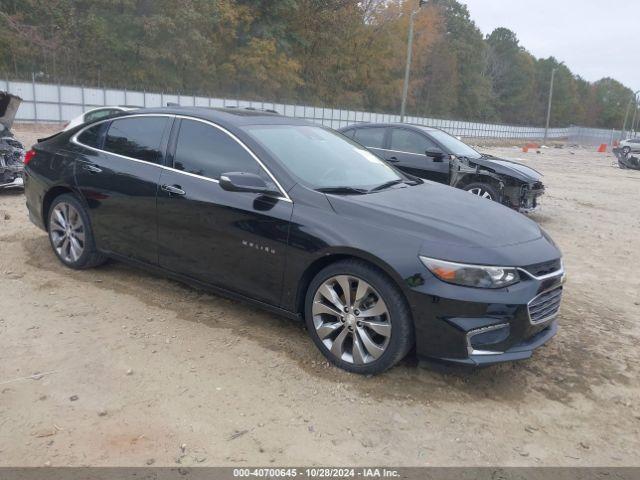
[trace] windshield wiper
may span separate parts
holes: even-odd
[[[364,194],[368,193],[368,190],[347,186],[338,186],[334,187],[325,187],[316,189],[316,191],[324,193],[345,194]]]
[[[373,192],[382,190],[401,183],[405,183],[403,179],[398,179],[390,181],[389,181],[373,188],[368,192]]]

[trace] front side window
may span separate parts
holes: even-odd
[[[178,137],[174,161],[174,168],[186,172],[218,180],[221,174],[231,172],[240,172],[257,174],[264,176],[264,171],[251,155],[236,141],[224,132],[210,125],[201,122],[189,120],[182,120]]]
[[[87,129],[82,132],[77,138],[78,142],[84,145],[95,148],[102,148],[102,144],[104,140],[104,136],[109,125],[109,122],[107,121],[94,126]]]
[[[169,123],[168,117],[132,117],[112,121],[106,136],[103,149],[109,152],[153,163],[161,163],[162,159],[161,147],[163,135]]]
[[[472,148],[461,141],[459,139],[440,130],[430,130],[429,135],[441,144],[442,144],[447,151],[458,157],[465,157],[471,159],[476,159],[481,158],[482,155]]]
[[[393,150],[410,153],[424,155],[426,151],[437,146],[435,143],[431,141],[423,135],[409,130],[394,128],[391,133],[391,144],[390,149]]]
[[[245,127],[246,131],[278,160],[295,176],[312,188],[330,188],[334,187],[371,188],[388,182],[404,179],[397,171],[365,148],[334,131],[317,126],[295,125],[255,125]]]
[[[370,148],[384,148],[384,140],[386,128],[382,127],[372,127],[370,128],[364,128],[356,129],[355,134],[352,138],[360,144]]]

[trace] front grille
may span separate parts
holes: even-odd
[[[562,294],[562,287],[558,287],[558,288],[542,293],[529,302],[528,307],[528,311],[531,323],[536,324],[541,323],[557,315],[560,307]]]
[[[545,275],[559,271],[562,267],[560,258],[555,260],[549,261],[527,266],[522,268],[531,274],[531,275],[539,277]]]

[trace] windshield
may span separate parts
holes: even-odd
[[[450,152],[458,157],[466,157],[472,159],[476,159],[481,158],[481,154],[455,137],[450,135],[445,132],[438,130],[429,130],[429,134],[434,139],[445,147]]]
[[[345,187],[350,188],[368,190],[389,182],[400,181],[404,179],[396,170],[364,148],[336,132],[321,127],[298,125],[256,125],[245,127],[246,131],[275,156],[287,169],[311,188],[320,189]]]

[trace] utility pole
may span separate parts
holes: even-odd
[[[406,104],[408,93],[410,73],[412,58],[412,54],[414,30],[414,19],[420,8],[427,3],[427,0],[419,0],[418,9],[414,10],[410,15],[408,36],[407,55],[402,96],[401,107],[401,117],[400,122],[404,123],[406,108]]]
[[[633,93],[632,97],[628,103],[626,111],[622,128],[621,136],[621,140],[627,139],[626,138],[625,134],[626,132],[626,127],[629,114],[632,103],[637,100],[637,96],[640,91],[640,90],[637,90],[637,91]]]
[[[638,111],[638,97],[636,94],[635,100],[634,111],[631,124],[631,130],[635,135],[636,129],[636,118]]]
[[[546,123],[543,143],[545,144],[547,143],[548,133],[550,123],[550,119],[552,103],[554,84],[555,75],[557,68],[552,68],[550,88],[549,94],[548,105],[546,120]]]

